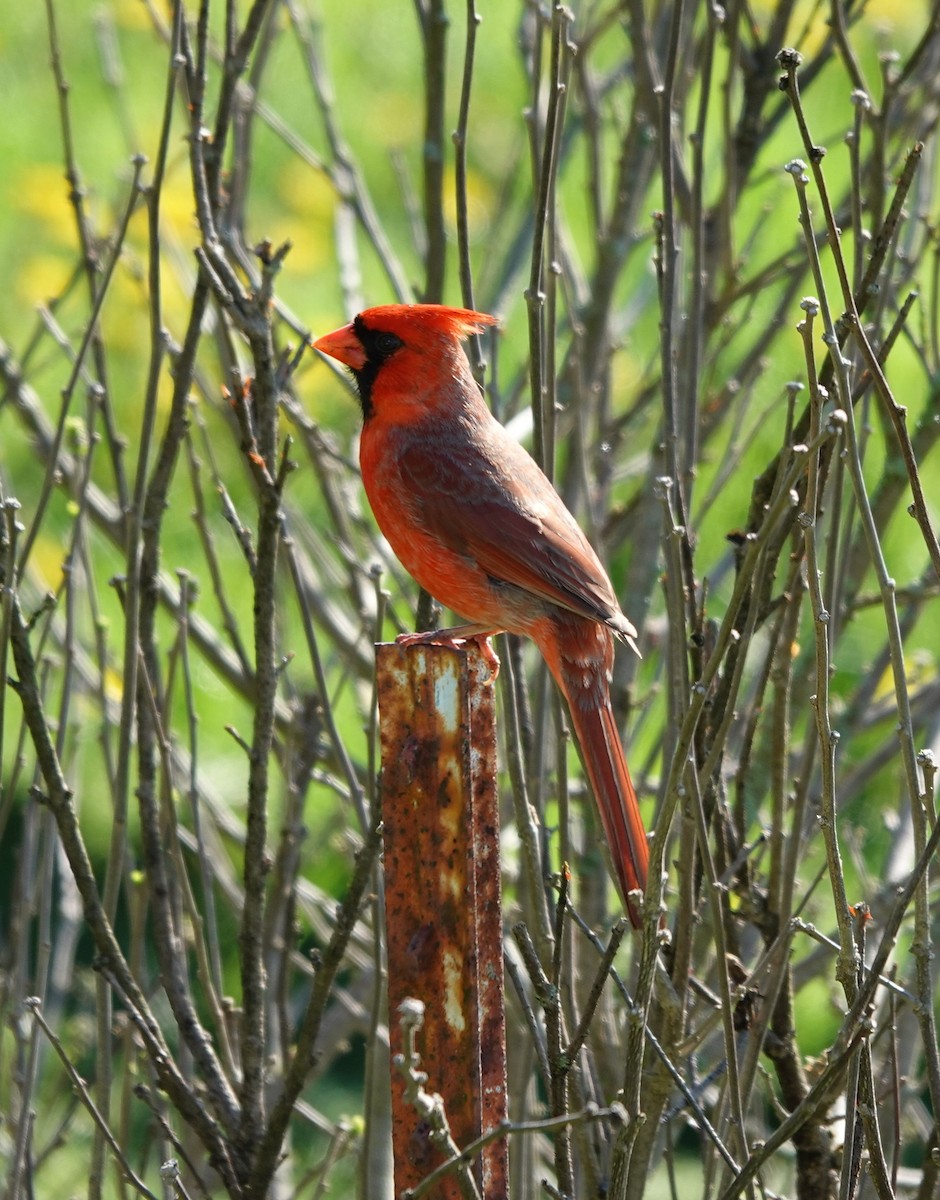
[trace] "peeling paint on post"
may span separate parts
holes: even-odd
[[[430,644],[377,647],[378,698],[380,714],[391,1052],[401,1053],[403,1039],[396,1015],[401,1001],[412,996],[425,1002],[426,1016],[418,1041],[422,1070],[428,1074],[427,1091],[442,1095],[453,1139],[462,1147],[507,1117],[494,681],[489,665],[474,642],[463,648]],[[402,1077],[392,1071],[392,1105],[396,1195],[417,1184],[443,1160],[413,1106],[404,1102]],[[508,1194],[508,1156],[504,1138],[483,1149],[475,1172],[484,1200],[496,1200]],[[434,1200],[459,1200],[462,1191],[452,1175],[432,1192]]]

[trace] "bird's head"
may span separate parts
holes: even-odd
[[[313,347],[345,364],[353,374],[366,420],[379,408],[387,418],[402,421],[412,420],[451,390],[455,379],[462,383],[470,372],[461,342],[475,332],[498,321],[494,316],[469,310],[428,304],[378,306],[360,312],[352,322],[314,341]]]

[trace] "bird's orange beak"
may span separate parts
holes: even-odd
[[[354,370],[359,370],[366,365],[366,356],[361,342],[355,332],[353,324],[349,324],[319,338],[313,342],[313,348],[338,360]]]

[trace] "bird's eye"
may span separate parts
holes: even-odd
[[[375,346],[379,354],[383,358],[388,357],[403,345],[402,339],[392,333],[382,332],[377,334],[375,341]]]

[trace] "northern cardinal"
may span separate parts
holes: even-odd
[[[484,637],[506,630],[535,640],[565,698],[598,805],[619,885],[633,925],[641,924],[634,892],[645,889],[648,865],[647,838],[611,706],[610,682],[615,634],[635,648],[636,630],[620,609],[611,584],[593,548],[541,469],[491,414],[472,375],[461,341],[482,327],[497,323],[491,315],[446,306],[397,304],[366,309],[349,324],[315,341],[313,347],[348,366],[356,382],[364,419],[360,447],[361,475],[376,521],[401,562],[423,588],[471,624],[442,633],[450,638]]]

